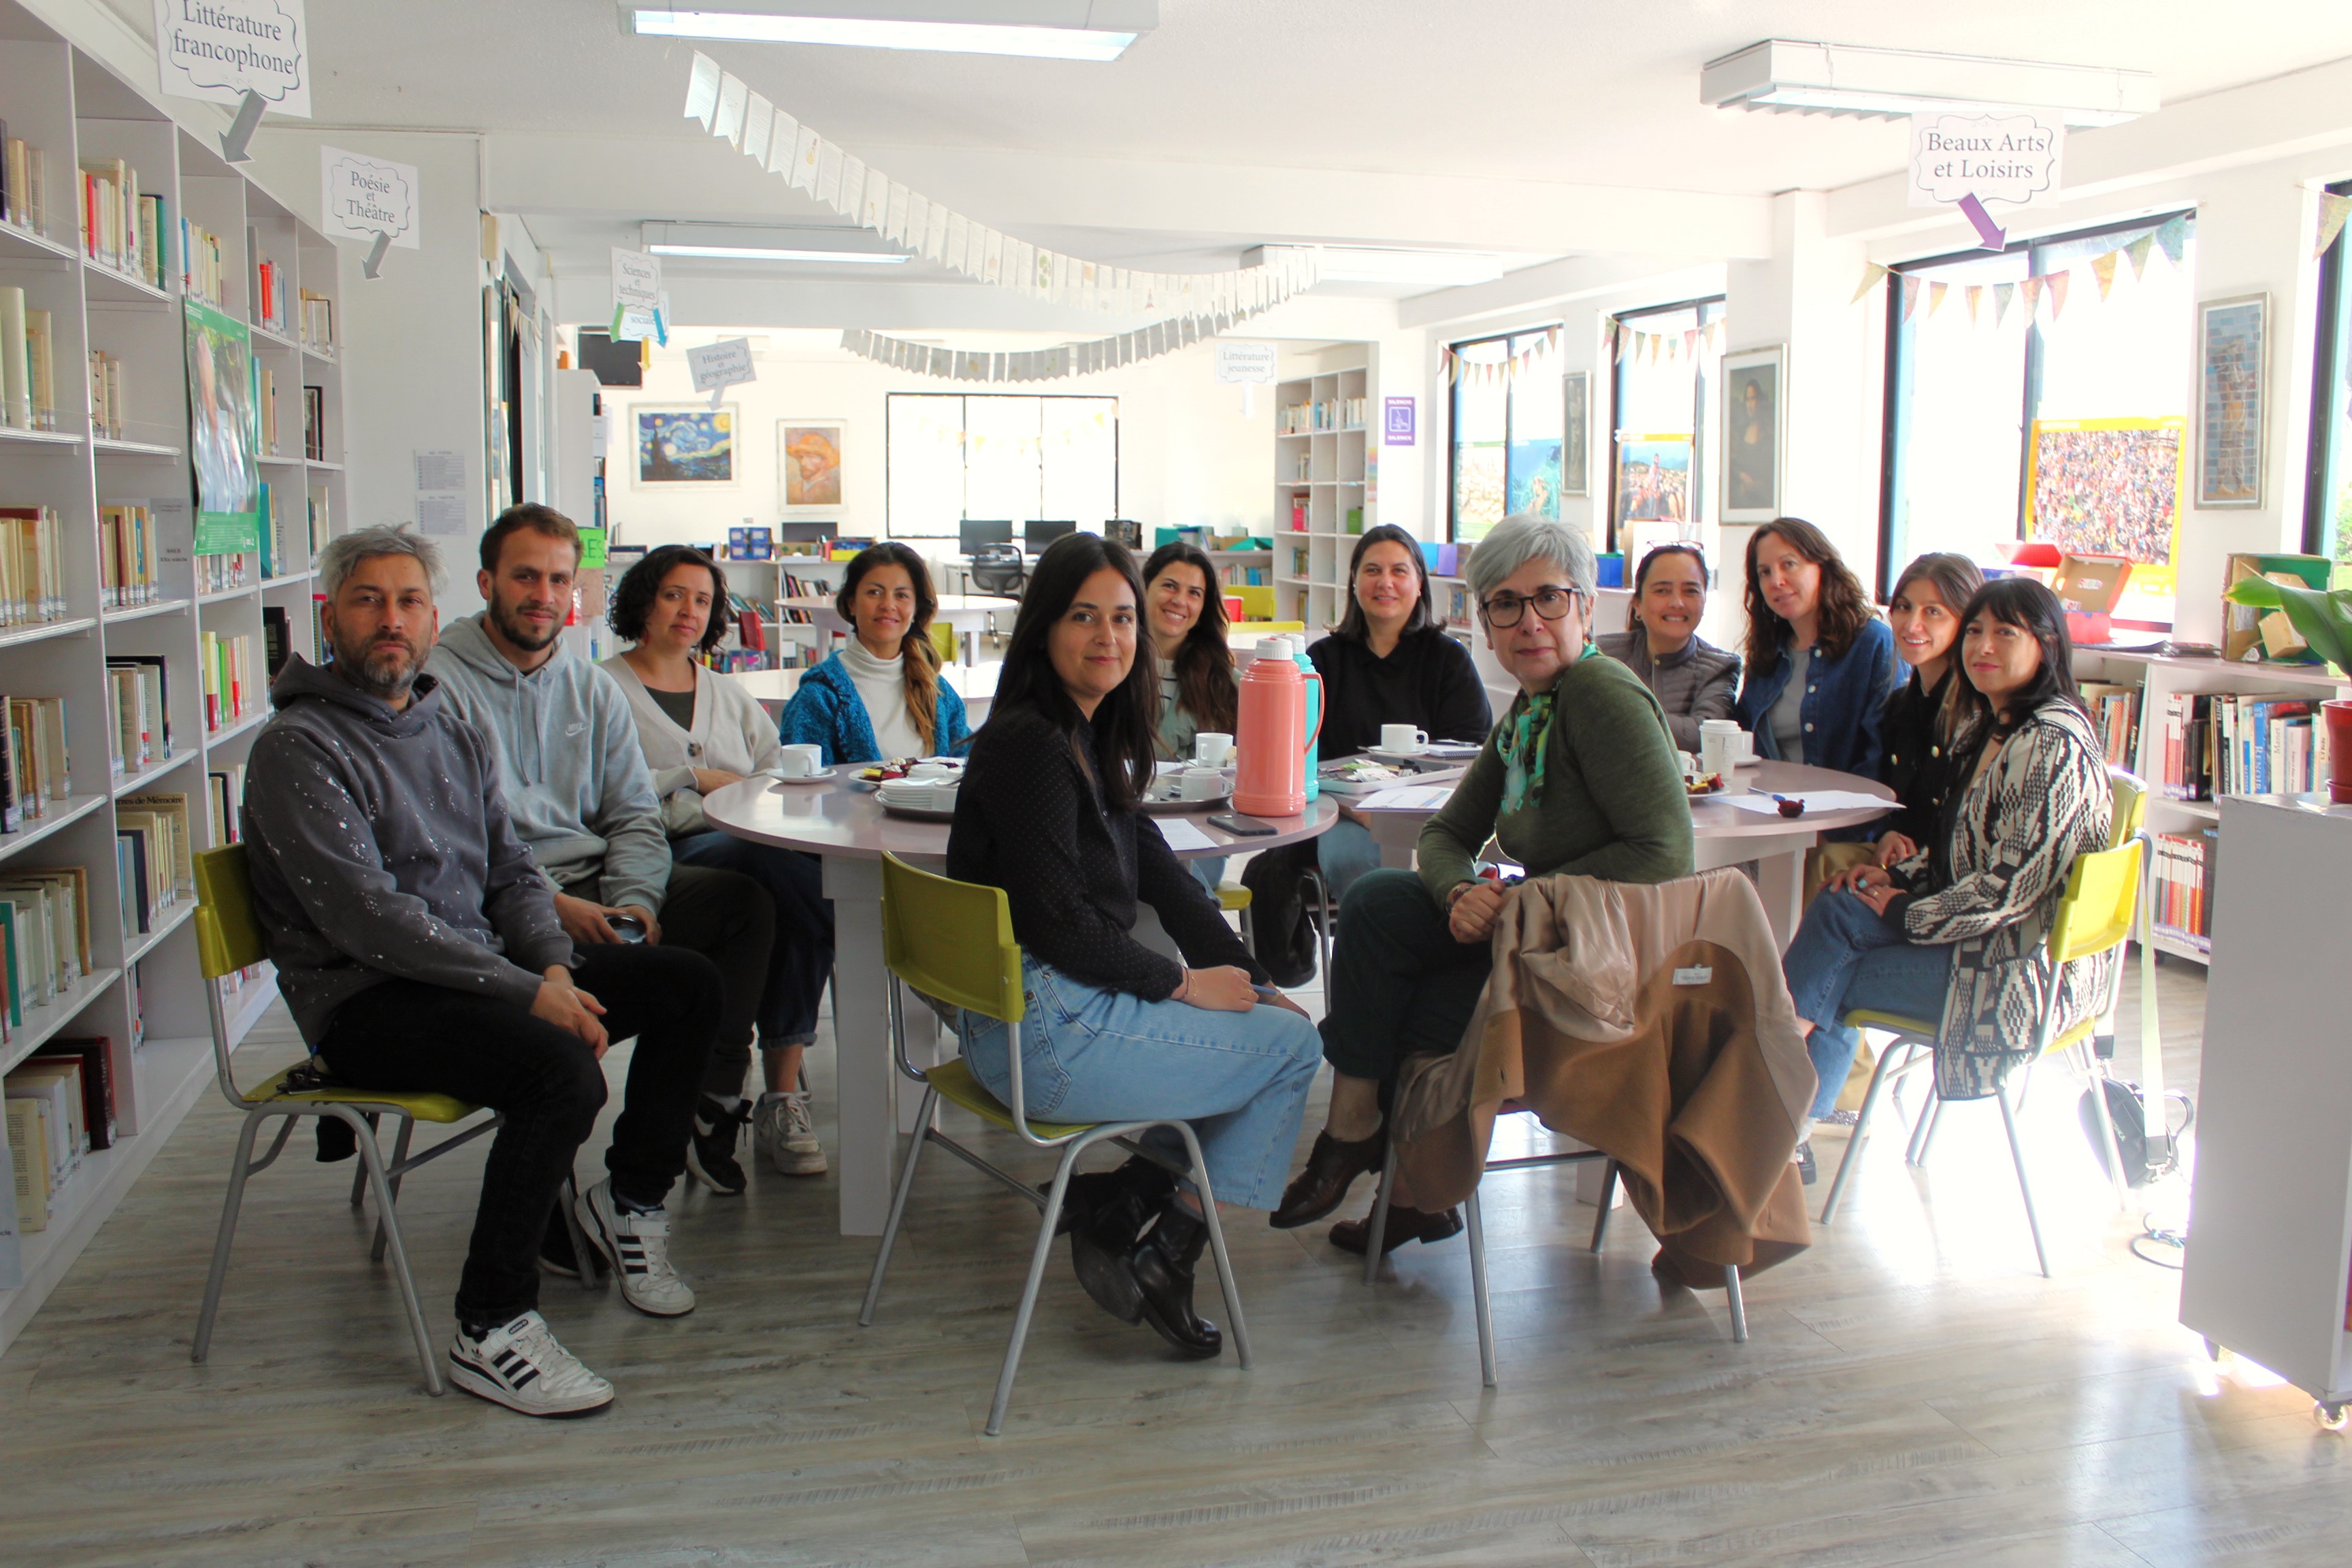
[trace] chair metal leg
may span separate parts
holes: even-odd
[[[417,1297],[399,1227],[396,1210],[381,1151],[373,1136],[362,1136],[360,1152],[376,1193],[384,1240],[394,1273],[411,1327],[428,1393],[436,1397],[445,1393],[427,1326]],[[363,1133],[366,1130],[355,1111],[349,1116]]]
[[[1360,1281],[1368,1287],[1374,1282],[1381,1257],[1397,1158],[1396,1141],[1391,1137],[1387,1146],[1382,1171],[1377,1185],[1369,1218],[1366,1255]]]
[[[1896,1040],[1880,1052],[1856,1122],[1823,1205],[1821,1220],[1824,1225],[1832,1221],[1870,1133],[1872,1120],[1899,1047],[1906,1064],[1914,1053],[1911,1041]]]
[[[866,1295],[856,1321],[862,1328],[872,1323],[883,1281],[915,1178],[919,1157],[926,1142],[939,1098],[936,1089],[927,1086],[897,1189],[879,1246]],[[1064,1177],[1057,1172],[1055,1197],[1057,1203]],[[1050,1226],[1045,1239],[1051,1240]]]
[[[2115,1128],[2105,1094],[2106,1078],[2100,1069],[2095,1054],[2086,1042],[2080,1047],[2100,1131],[2102,1150],[2120,1211],[2128,1213],[2130,1206],[2130,1191],[2123,1163],[2120,1142]]]
[[[362,1205],[367,1186],[367,1171],[364,1162],[356,1162],[350,1196],[350,1205],[356,1209]]]
[[[1185,1143],[1197,1192],[1221,1283],[1221,1289],[1240,1369],[1250,1370],[1254,1364],[1254,1354],[1212,1186],[1195,1133],[1187,1122],[1171,1123]]]
[[[1328,1002],[1330,983],[1329,971],[1331,942],[1331,925],[1335,912],[1331,904],[1328,887],[1318,868],[1310,866],[1304,875],[1315,887],[1317,898],[1317,914],[1312,923],[1317,932],[1318,951],[1318,980],[1325,989]]]
[[[215,1246],[192,1350],[192,1363],[202,1363],[207,1356],[240,1211],[244,1190],[250,1169],[250,1158],[260,1124],[270,1118],[268,1112],[249,1111],[239,1134],[216,1236]]]
[[[392,1203],[396,1204],[402,1179],[400,1173],[407,1160],[416,1123],[413,1117],[402,1116],[387,1179]],[[386,1221],[390,1207],[388,1204],[383,1214],[380,1214],[371,1251],[371,1261],[382,1261],[385,1251],[387,1236]]]
[[[1999,1102],[2020,1185],[2020,1191],[2042,1274],[2047,1279],[2051,1273],[2031,1189],[2026,1162],[2017,1127],[2014,1110],[2005,1089],[1996,1089],[1995,1098]]]
[[[1939,1092],[1931,1084],[1906,1155],[1906,1163],[1914,1168],[1923,1168],[1939,1127],[1944,1103]]]
[[[1612,1215],[1620,1174],[1618,1161],[1610,1158],[1605,1163],[1601,1188],[1598,1197],[1598,1212],[1587,1251],[1597,1254],[1602,1247]]]
[[[1724,1271],[1735,1343],[1746,1343],[1749,1338],[1740,1275],[1737,1266],[1727,1265]]]
[[[1483,1238],[1483,1223],[1478,1192],[1475,1187],[1468,1194],[1464,1205],[1469,1252],[1475,1318],[1478,1336],[1483,1385],[1490,1389],[1498,1387],[1486,1256]]]
[[[1065,1148],[1047,1197],[1029,1268],[984,1431],[988,1436],[1000,1435],[1054,1238],[1055,1230],[1079,1145],[1074,1142]],[[877,1275],[871,1289],[878,1290],[881,1258],[877,1258]]]

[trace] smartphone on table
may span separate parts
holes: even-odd
[[[1256,818],[1231,812],[1211,814],[1206,819],[1210,824],[1237,837],[1252,837],[1273,836],[1280,830],[1275,826]]]

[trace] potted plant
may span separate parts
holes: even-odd
[[[2247,606],[2283,611],[2312,652],[2333,666],[2340,676],[2352,678],[2352,591],[2341,588],[2326,591],[2283,584],[2259,575],[2249,575],[2233,584],[2224,595],[2229,601]],[[2336,700],[2321,704],[2329,746],[2331,802],[2340,805],[2352,804],[2352,700]]]

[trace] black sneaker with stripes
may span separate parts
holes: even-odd
[[[458,1388],[526,1415],[546,1417],[577,1416],[604,1408],[614,1400],[612,1384],[588,1369],[557,1342],[542,1317],[533,1310],[476,1338],[460,1327],[449,1349],[450,1379]]]

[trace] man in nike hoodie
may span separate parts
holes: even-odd
[[[482,537],[478,584],[488,608],[448,627],[427,662],[449,707],[482,732],[496,758],[515,828],[554,888],[556,910],[564,929],[583,950],[634,938],[702,953],[719,966],[722,1010],[687,1152],[688,1171],[717,1194],[740,1194],[748,1184],[732,1149],[751,1108],[742,1098],[774,934],[774,904],[759,883],[737,871],[673,864],[659,807],[627,700],[610,674],[562,647],[558,637],[570,606],[580,552],[578,531],[562,513],[541,504],[508,507]],[[558,1227],[548,1237],[550,1261],[564,1268],[568,1238]],[[624,914],[639,923],[637,932],[612,922]]]
[[[277,712],[252,747],[242,816],[256,906],[283,993],[305,1041],[337,1082],[363,1089],[441,1092],[504,1115],[488,1156],[457,1300],[450,1376],[461,1388],[530,1415],[576,1415],[611,1403],[613,1388],[559,1345],[538,1312],[538,1251],[559,1191],[606,1097],[601,1059],[610,1038],[635,1036],[626,1100],[604,1159],[610,1174],[579,1200],[582,1223],[640,1277],[631,1303],[669,1317],[691,1310],[693,1295],[667,1264],[664,1198],[676,1179],[717,1016],[717,973],[707,959],[684,951],[605,944],[577,952],[510,819],[488,747],[419,669],[437,633],[435,547],[413,532],[379,526],[331,540],[319,557],[323,628],[334,658],[325,671],[290,656],[271,691]]]

